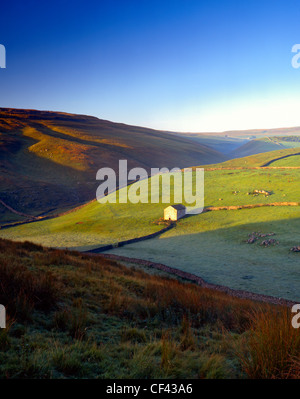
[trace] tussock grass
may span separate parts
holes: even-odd
[[[20,319],[30,319],[33,309],[40,309],[45,311],[49,311],[55,305],[60,294],[60,289],[58,281],[51,271],[46,270],[42,273],[35,270],[32,260],[26,256],[30,251],[35,252],[40,252],[42,247],[26,242],[20,245],[17,245],[6,240],[1,240],[0,255],[0,303],[4,305],[11,316]]]
[[[1,276],[0,295],[7,308],[9,320],[9,328],[0,333],[0,376],[10,378],[214,378],[297,378],[299,374],[299,339],[297,330],[291,330],[289,314],[282,309],[235,298],[163,275],[148,274],[145,270],[129,267],[100,256],[90,256],[65,250],[47,249],[27,243],[23,244],[0,240],[0,272]],[[15,290],[13,296],[7,288]],[[20,297],[26,305],[20,305]]]
[[[250,319],[251,324],[249,334],[245,342],[244,350],[240,354],[240,358],[243,369],[250,378],[300,378],[299,360],[300,358],[300,334],[299,330],[292,327],[292,315],[289,309],[284,308],[274,309],[269,308],[264,311],[257,310],[251,314]]]

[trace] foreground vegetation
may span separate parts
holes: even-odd
[[[153,378],[299,378],[300,340],[299,331],[291,327],[290,309],[269,306],[231,297],[223,293],[201,288],[193,284],[177,280],[166,275],[156,275],[148,271],[126,266],[99,256],[90,256],[79,253],[45,248],[28,242],[18,243],[0,240],[0,302],[6,306],[8,315],[7,329],[0,331],[0,377],[5,378]]]

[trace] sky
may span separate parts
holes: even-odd
[[[238,0],[159,0],[41,1],[28,0],[1,3],[0,14],[0,43],[6,47],[6,69],[0,69],[0,107],[39,109],[93,115],[102,119],[165,130],[188,132],[212,132],[219,131],[300,126],[300,69],[292,68],[292,47],[300,41],[300,2],[295,0]]]

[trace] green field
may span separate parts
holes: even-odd
[[[276,152],[268,152],[250,157],[223,162],[229,158],[282,148],[280,154],[286,154],[298,151],[297,148],[285,149],[299,145],[297,128],[262,131],[258,134],[269,136],[258,140],[249,140],[253,132],[242,132],[241,139],[235,134],[195,134],[185,133],[177,134],[102,120],[90,116],[53,112],[0,108],[0,199],[17,211],[36,216],[42,214],[56,214],[87,202],[94,198],[97,185],[95,178],[97,170],[102,167],[110,167],[117,171],[119,159],[128,159],[128,168],[142,167],[149,171],[150,167],[188,167],[215,163],[215,167],[250,167],[261,166],[262,162],[274,159]],[[23,219],[0,204],[0,220],[2,224]],[[293,134],[293,136],[278,136],[280,135]]]
[[[95,201],[80,209],[66,215],[53,219],[23,225],[7,229],[0,230],[1,237],[17,240],[24,240],[29,239],[34,242],[48,246],[74,248],[82,250],[86,250],[100,246],[149,234],[164,227],[153,223],[163,216],[163,209],[169,204],[100,204]],[[217,170],[205,172],[205,206],[224,206],[267,203],[291,201],[299,201],[300,195],[300,170],[280,170],[260,169],[246,170]],[[259,195],[253,195],[254,190],[265,190],[270,192],[271,196]]]
[[[300,207],[273,207],[265,208],[246,209],[235,211],[223,211],[209,212],[180,220],[176,228],[169,231],[157,238],[108,251],[113,254],[136,258],[140,258],[168,265],[200,276],[209,282],[258,293],[299,301],[300,269],[299,254],[288,251],[291,247],[300,245],[299,233],[300,221]],[[245,243],[252,232],[275,233],[276,235],[271,237],[280,243],[274,246],[264,247],[260,245],[263,238],[252,244]]]
[[[290,252],[291,247],[300,245],[298,237],[300,213],[300,206],[279,206],[237,210],[214,211],[188,217],[178,221],[176,227],[157,238],[115,249],[111,253],[155,261],[185,270],[198,275],[210,282],[226,285],[232,288],[245,290],[292,299],[299,300],[298,287],[300,281],[299,254]],[[86,250],[149,234],[161,229],[165,226],[153,223],[162,217],[165,204],[100,204],[95,201],[79,209],[61,217],[0,230],[0,237],[21,241],[28,240],[48,246]],[[300,197],[300,169],[253,169],[211,170],[205,172],[205,206],[223,206],[257,204],[265,204],[277,202],[298,202]],[[247,243],[248,235],[253,232],[273,233],[278,245],[266,247],[261,246],[262,238],[251,245]],[[269,196],[253,193],[256,189],[270,192]],[[128,189],[122,189],[123,194]]]
[[[163,211],[163,206],[138,204],[134,205],[120,204],[116,205],[114,204],[102,205],[94,201],[78,211],[57,218],[23,225],[7,229],[0,230],[0,236],[19,241],[29,240],[47,246],[85,250],[152,233],[161,229],[162,227],[152,223],[156,219],[160,217]]]
[[[291,247],[300,245],[298,237],[300,212],[300,206],[276,206],[237,210],[214,211],[184,218],[178,221],[176,227],[157,238],[111,250],[116,254],[151,260],[194,273],[213,283],[223,284],[233,288],[240,289],[282,297],[289,299],[300,300],[297,288],[300,282],[299,254],[289,251]],[[102,204],[94,201],[68,214],[59,217],[0,230],[0,237],[20,241],[27,240],[47,246],[83,250],[87,250],[150,234],[161,230],[166,225],[157,223],[163,215],[163,210],[168,204],[129,203],[125,204],[111,203]],[[259,154],[214,165],[209,165],[205,173],[204,207],[215,207],[294,202],[300,202],[300,169],[262,168],[258,167],[274,160],[271,165],[283,167],[283,163],[296,162],[299,156],[292,156],[276,161],[278,158],[297,153],[298,149],[294,148]],[[266,247],[259,245],[264,239],[259,239],[253,244],[245,243],[252,232],[273,233],[277,244]],[[118,194],[126,194],[129,188],[123,188]],[[255,191],[263,191],[270,194],[259,194]],[[151,180],[143,182],[150,186]],[[106,198],[111,198],[113,193]]]
[[[233,159],[217,164],[203,165],[204,168],[216,168],[220,169],[237,168],[256,168],[266,166],[271,163],[273,164],[269,166],[273,166],[274,161],[279,158],[288,156],[289,155],[294,155],[299,154],[300,151],[298,147],[292,148],[285,148],[278,150],[265,152],[238,158]]]
[[[272,162],[270,165],[270,166],[275,167],[300,167],[300,157],[299,155],[295,155],[293,156],[288,157]]]

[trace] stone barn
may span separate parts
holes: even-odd
[[[185,206],[181,204],[176,204],[178,205],[171,205],[164,209],[164,220],[176,221],[186,215],[186,208]]]

